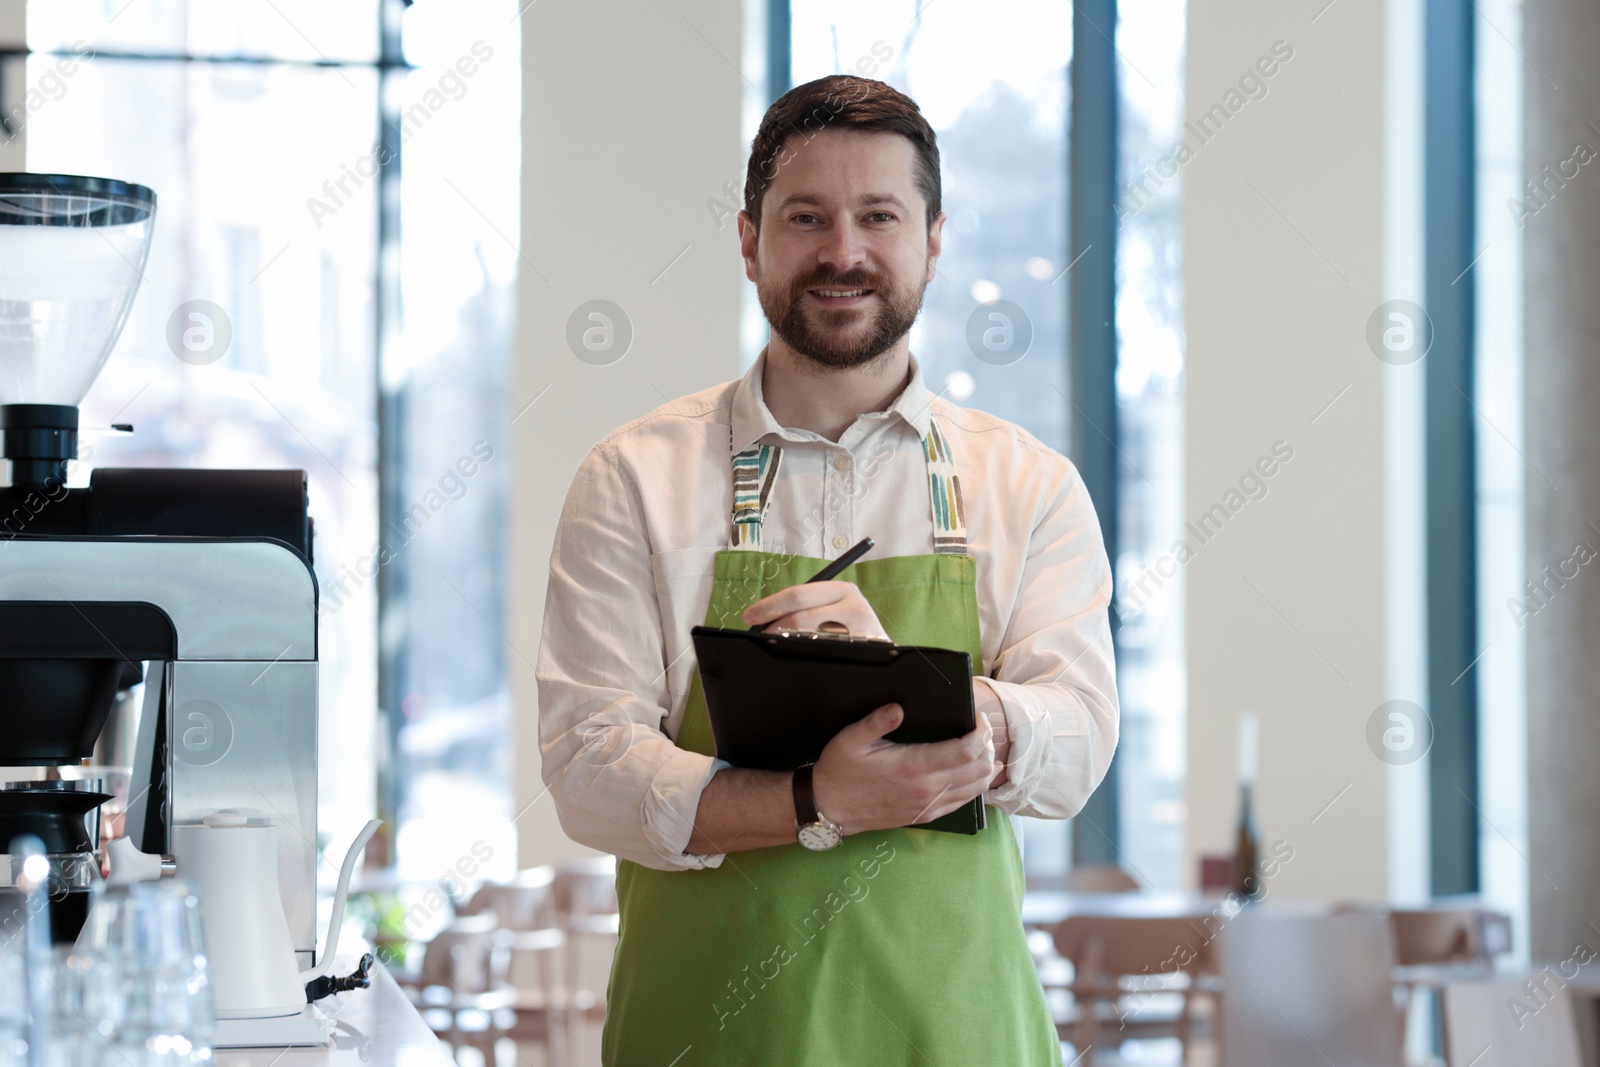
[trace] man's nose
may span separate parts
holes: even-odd
[[[863,265],[866,258],[866,250],[862,232],[853,219],[843,218],[830,227],[828,234],[819,251],[819,262],[841,273]]]

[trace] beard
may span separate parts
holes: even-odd
[[[883,276],[860,271],[837,276],[821,273],[786,284],[764,276],[757,281],[758,300],[773,332],[796,352],[818,367],[837,370],[862,366],[883,355],[907,334],[920,311],[927,285],[895,287]],[[807,293],[813,289],[872,289],[866,305],[832,309],[817,304]]]

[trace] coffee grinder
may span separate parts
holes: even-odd
[[[92,783],[51,780],[91,757],[118,694],[137,710],[134,751],[124,829],[132,844],[145,853],[171,853],[172,827],[226,809],[277,824],[279,886],[297,958],[308,968],[315,954],[318,618],[305,471],[95,468],[86,488],[67,488],[67,462],[77,457],[78,405],[102,368],[127,318],[149,254],[157,201],[149,188],[114,180],[78,176],[0,173],[0,425],[11,484],[0,489],[0,770],[27,779],[0,787],[0,852],[20,833],[38,835],[51,855],[52,929],[58,941],[75,939],[101,859],[97,806],[109,797]],[[0,885],[11,884],[13,863],[0,855]],[[142,684],[143,701],[128,701],[128,688]],[[14,909],[0,908],[1,936]]]

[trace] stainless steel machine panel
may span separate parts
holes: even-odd
[[[280,890],[302,967],[310,967],[316,943],[315,918],[317,875],[317,663],[271,660],[256,662],[172,662],[173,685],[168,736],[171,741],[171,824],[191,822],[223,808],[271,820],[278,828]]]
[[[303,559],[283,544],[267,541],[223,541],[62,538],[45,540],[11,539],[0,542],[0,600],[148,602],[166,611],[179,635],[179,656],[184,659],[315,659],[316,626],[314,577]]]

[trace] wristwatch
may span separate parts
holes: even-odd
[[[830,820],[817,810],[813,788],[813,776],[814,764],[808,764],[796,770],[793,777],[793,791],[797,824],[797,840],[803,847],[815,851],[824,851],[837,847],[842,841],[844,834],[842,826]]]

